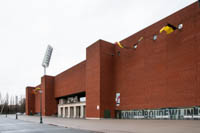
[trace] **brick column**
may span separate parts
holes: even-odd
[[[42,97],[42,111],[43,115],[47,116],[51,115],[56,114],[57,110],[57,104],[56,100],[54,96],[54,77],[50,76],[44,76],[43,78],[42,76],[41,83],[41,89],[43,90]]]
[[[114,117],[114,106],[113,106],[115,103],[114,98],[113,77],[113,59],[114,49],[114,45],[108,42],[101,40],[99,40],[92,45],[87,48],[86,57],[86,109],[86,118],[100,118],[104,117],[104,110],[109,110],[111,113],[111,117]]]
[[[35,95],[33,93],[33,89],[34,91],[35,87],[26,87],[26,115],[30,115],[31,113],[34,114],[35,112]]]

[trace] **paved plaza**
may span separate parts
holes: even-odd
[[[53,125],[43,124],[41,124],[33,122],[26,121],[20,120],[16,120],[12,118],[7,118],[4,116],[0,116],[0,133],[96,133],[96,132],[80,130],[76,129],[61,127]]]
[[[46,117],[48,116],[42,118],[45,124],[56,125],[63,127],[63,128],[59,130],[69,129],[78,129],[88,131],[92,131],[108,133],[162,133],[200,133],[200,120],[128,120],[110,119],[94,120],[76,119],[72,119],[53,117]],[[40,120],[38,116],[28,116],[24,115],[18,117],[20,121],[21,120],[28,121],[30,121],[36,124],[37,126],[42,127],[40,124],[38,124]],[[7,119],[15,119],[15,115],[9,115]],[[45,125],[44,128],[46,127],[46,129],[50,130],[48,125]],[[58,128],[56,127],[52,127],[52,131],[54,128]],[[4,121],[7,118],[3,118]],[[15,120],[17,122],[18,120]]]

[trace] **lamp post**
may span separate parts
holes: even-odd
[[[18,113],[17,115],[18,109],[17,110],[18,103],[18,97],[16,95],[16,119],[18,119]]]
[[[40,96],[40,124],[44,123],[43,122],[42,115],[42,90],[41,89],[39,90]]]

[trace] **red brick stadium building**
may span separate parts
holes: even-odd
[[[199,2],[195,3],[158,22],[119,42],[125,48],[121,48],[117,45],[103,40],[99,40],[86,48],[86,60],[55,76],[45,76],[41,78],[41,84],[35,87],[26,87],[26,115],[40,113],[40,94],[33,94],[33,90],[38,87],[42,89],[42,114],[47,116],[52,115],[57,115],[61,117],[96,118],[147,118],[165,118],[178,119],[199,117],[200,113],[200,11]],[[174,30],[170,35],[164,32],[160,33],[160,29],[167,24],[167,22],[177,27],[182,24],[183,28]],[[137,43],[137,48],[132,47]],[[138,41],[142,36],[143,40]]]

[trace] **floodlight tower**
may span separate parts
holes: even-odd
[[[46,74],[46,69],[49,65],[49,64],[51,57],[53,49],[53,47],[49,45],[48,44],[45,55],[43,59],[42,65],[44,68],[44,77]],[[42,92],[41,87],[39,91],[40,95],[40,123],[42,124],[43,123],[42,118]]]
[[[51,57],[53,49],[52,46],[48,45],[45,55],[43,59],[42,65],[44,68],[44,75],[46,75],[46,69],[49,65],[49,64]]]

